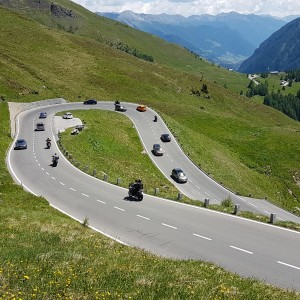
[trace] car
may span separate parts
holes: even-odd
[[[115,110],[118,111],[124,112],[128,110],[122,105],[120,104],[115,104]]]
[[[47,112],[40,112],[39,117],[40,118],[47,118]]]
[[[18,139],[15,144],[15,145],[14,149],[16,150],[21,149],[27,149],[27,143],[25,139]]]
[[[97,104],[97,100],[93,99],[91,99],[84,101],[83,104],[88,105],[93,105]]]
[[[171,141],[171,137],[170,134],[161,134],[161,137],[160,138],[162,142],[170,142]]]
[[[152,153],[157,156],[161,156],[163,155],[163,151],[161,145],[159,144],[154,144],[153,146]]]
[[[63,119],[72,119],[73,117],[73,115],[69,112],[68,112],[63,115]]]
[[[188,179],[184,172],[183,173],[182,169],[178,168],[174,168],[172,171],[172,178],[176,180],[177,182],[182,183],[186,183]]]
[[[44,131],[45,130],[45,126],[44,123],[40,122],[36,124],[36,129],[34,130],[39,131]]]
[[[141,105],[137,106],[136,110],[137,110],[141,112],[145,112],[147,109],[145,105]]]

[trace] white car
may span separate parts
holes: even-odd
[[[73,115],[69,112],[67,112],[67,113],[63,115],[63,119],[72,119],[73,117]]]

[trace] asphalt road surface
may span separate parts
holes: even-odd
[[[92,177],[75,168],[61,154],[57,168],[51,166],[51,154],[59,151],[54,142],[50,150],[45,148],[45,141],[47,137],[57,138],[56,132],[64,125],[53,121],[53,116],[56,112],[80,109],[101,109],[114,110],[113,102],[100,102],[96,105],[84,105],[80,103],[54,105],[22,112],[18,119],[16,138],[25,138],[28,144],[28,150],[13,150],[13,145],[8,153],[7,160],[8,167],[15,181],[34,194],[44,196],[52,206],[81,222],[87,217],[92,228],[122,243],[142,248],[162,256],[175,258],[204,260],[215,263],[245,277],[255,277],[268,283],[282,287],[300,290],[300,233],[270,225],[248,220],[242,218],[147,195],[142,202],[126,201],[127,190]],[[171,133],[159,117],[157,122],[153,122],[154,112],[149,109],[144,113],[137,112],[135,104],[126,104],[126,114],[134,123],[142,139],[145,149],[158,167],[170,181],[174,182],[170,175],[173,167],[182,167],[189,179],[187,184],[175,184],[181,192],[193,199],[203,200],[208,197],[211,202],[217,203],[229,196],[244,209],[267,214],[271,212],[276,214],[279,218],[299,222],[299,218],[276,207],[265,201],[238,197],[201,172],[183,153],[173,137],[171,143],[162,143],[159,139],[161,133]],[[40,111],[47,111],[48,117],[44,120],[46,131],[34,131]],[[161,157],[154,157],[151,153],[152,145],[158,142],[162,144],[165,154]]]

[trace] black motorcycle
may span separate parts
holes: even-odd
[[[128,194],[129,198],[133,198],[139,201],[142,201],[143,199],[143,191],[142,189],[138,190],[135,190],[137,189],[133,186],[130,186],[129,189]]]
[[[51,147],[51,141],[47,141],[46,144],[47,149],[50,149]]]
[[[59,157],[53,156],[52,157],[52,166],[55,167],[57,166]]]

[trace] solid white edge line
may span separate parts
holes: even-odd
[[[161,225],[174,229],[178,229],[178,228],[165,223],[161,223]]]
[[[108,234],[107,234],[104,232],[92,226],[89,226],[89,228],[93,229],[93,230],[98,232],[111,239],[117,242],[126,246],[128,246],[130,245],[126,243]],[[50,206],[63,213],[68,216],[74,220],[79,221],[77,222],[82,223],[82,221],[81,221],[77,218],[69,214],[63,210],[51,204],[50,205]]]
[[[150,220],[150,218],[142,216],[143,215],[137,215],[137,217],[147,220]]]
[[[212,239],[198,234],[193,233],[194,236],[204,239],[211,241]]]
[[[282,265],[284,265],[290,267],[294,269],[300,270],[300,267],[299,267],[289,264],[279,261],[276,262]]]
[[[253,252],[240,248],[234,246],[231,246],[229,247],[243,252],[250,254],[253,254]]]

